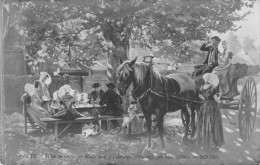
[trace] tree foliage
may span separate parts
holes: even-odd
[[[209,32],[213,30],[222,33],[228,30],[236,30],[235,22],[244,18],[248,13],[240,15],[235,12],[245,7],[252,7],[255,0],[249,0],[247,1],[239,0],[145,0],[66,0],[62,1],[29,1],[18,3],[22,10],[19,14],[21,20],[19,25],[20,31],[27,39],[25,47],[28,54],[35,57],[48,56],[54,57],[55,61],[62,57],[70,61],[74,59],[88,64],[100,55],[108,55],[109,68],[111,72],[111,77],[114,77],[115,68],[119,65],[120,59],[125,60],[129,57],[129,47],[137,45],[142,47],[149,48],[156,46],[159,48],[165,46],[165,41],[170,41],[170,51],[179,47],[183,47],[183,43],[193,40],[201,40],[205,38]]]

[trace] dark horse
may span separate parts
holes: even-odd
[[[181,109],[185,117],[186,122],[185,125],[185,134],[182,140],[188,140],[188,134],[190,119],[190,115],[187,106],[191,106],[191,111],[194,112],[195,108],[194,103],[188,100],[198,100],[198,95],[195,88],[195,84],[193,80],[188,76],[184,74],[172,74],[165,77],[161,76],[156,70],[150,69],[149,64],[136,62],[136,59],[135,59],[131,61],[126,61],[121,64],[117,69],[118,90],[121,96],[125,95],[128,88],[132,83],[133,85],[132,95],[140,104],[146,121],[148,137],[148,141],[147,145],[145,149],[150,150],[152,149],[151,132],[151,115],[153,114],[156,116],[158,131],[161,143],[162,152],[166,153],[165,152],[165,147],[163,133],[163,125],[164,117],[167,112],[173,112],[177,111]],[[195,114],[193,112],[192,121],[194,123]],[[181,85],[179,80],[184,80]],[[194,135],[194,130],[192,134]]]

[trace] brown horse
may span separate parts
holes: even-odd
[[[118,90],[121,96],[125,95],[128,88],[132,83],[133,85],[132,96],[138,101],[141,106],[146,121],[148,137],[148,141],[147,145],[145,149],[150,150],[152,149],[151,130],[151,115],[153,114],[156,116],[158,131],[160,137],[161,145],[162,152],[165,153],[165,148],[163,132],[163,125],[164,117],[167,112],[173,112],[181,110],[185,117],[186,122],[185,125],[185,134],[183,140],[188,141],[188,133],[190,121],[190,115],[187,106],[191,107],[192,117],[194,123],[195,113],[195,104],[189,100],[199,100],[198,93],[196,90],[194,81],[188,76],[184,74],[172,74],[165,77],[161,76],[156,70],[150,68],[149,64],[136,62],[136,59],[130,61],[125,61],[117,68],[117,72]],[[194,136],[194,127],[192,133]]]

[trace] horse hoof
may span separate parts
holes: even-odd
[[[152,151],[153,145],[153,144],[152,142],[150,147],[148,147],[148,144],[144,149],[148,151]]]
[[[147,151],[152,151],[152,146],[150,147],[147,146],[143,149]]]
[[[182,140],[183,143],[187,145],[189,145],[189,143],[190,143],[188,138],[187,137],[183,137]]]
[[[168,159],[169,158],[176,159],[176,156],[172,154],[167,154]]]
[[[161,154],[166,154],[166,150],[164,149],[159,152]]]
[[[141,154],[142,155],[144,156],[148,154],[148,155],[152,153],[152,151],[150,150],[144,149]]]
[[[186,142],[188,139],[188,137],[183,137],[182,140],[182,142]]]

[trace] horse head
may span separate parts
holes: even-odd
[[[121,64],[117,69],[117,78],[118,90],[120,95],[123,96],[125,95],[127,90],[132,82],[133,82],[134,78],[134,71],[133,67],[137,59],[137,56],[134,60],[130,61],[126,61]]]

